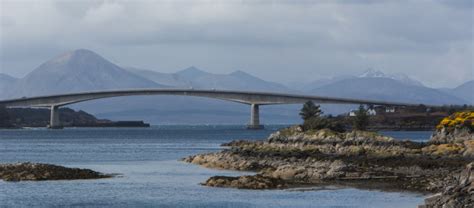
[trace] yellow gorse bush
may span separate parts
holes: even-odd
[[[469,111],[471,112],[457,112],[441,120],[441,122],[437,125],[437,129],[447,128],[448,130],[451,129],[458,128],[467,127],[471,129],[474,129],[474,111]]]

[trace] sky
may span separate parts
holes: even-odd
[[[67,1],[47,0],[0,0],[0,72],[21,78],[49,59],[71,50],[83,48],[92,50],[118,65],[142,68],[163,72],[173,72],[192,66],[214,73],[229,73],[236,70],[243,70],[266,80],[286,83],[298,81],[305,82],[340,75],[358,75],[370,67],[387,73],[404,73],[431,87],[454,87],[466,81],[474,79],[474,8],[472,0],[326,0],[317,1],[301,0],[286,1],[240,0],[215,1],[205,0],[186,1],[182,0],[154,1],[149,0],[125,1],[71,0]]]

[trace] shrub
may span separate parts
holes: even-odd
[[[344,125],[340,122],[336,121],[332,121],[331,123],[330,121],[328,128],[334,131],[339,132],[345,132],[345,128],[346,129]]]
[[[327,128],[329,124],[328,119],[320,117],[313,117],[305,120],[303,124],[303,127],[305,131],[310,130],[317,130],[325,128]]]
[[[331,121],[330,119],[323,117],[314,117],[304,121],[303,126],[303,130],[305,131],[312,130],[329,129],[338,132],[344,132],[345,130],[344,124],[343,126],[342,123],[335,121]]]
[[[456,128],[467,128],[471,131],[474,131],[474,111],[469,111],[471,112],[457,112],[447,117],[443,118],[437,126],[436,129],[440,130],[444,128],[449,132],[453,131]]]

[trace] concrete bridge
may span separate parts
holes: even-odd
[[[71,104],[92,100],[115,97],[126,96],[161,95],[194,96],[211,98],[225,100],[250,105],[250,121],[247,128],[254,129],[258,129],[263,128],[259,120],[259,106],[264,105],[289,104],[297,104],[312,101],[316,103],[347,104],[366,104],[390,106],[417,106],[421,104],[379,101],[373,100],[354,99],[327,97],[307,95],[264,92],[240,91],[218,90],[177,89],[127,89],[123,90],[97,91],[43,96],[4,100],[0,101],[0,105],[7,107],[46,107],[51,109],[50,123],[49,128],[61,128],[59,117],[59,107]]]

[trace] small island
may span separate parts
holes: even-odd
[[[25,163],[4,164],[0,164],[0,179],[7,181],[32,181],[55,180],[65,180],[88,179],[95,179],[108,178],[113,177],[113,175],[100,173],[89,169],[71,168],[55,165],[50,164],[34,163],[25,162]]]
[[[5,128],[13,128],[40,127],[45,127],[49,125],[50,119],[50,109],[32,108],[6,108],[0,105],[0,129]],[[98,119],[93,115],[81,110],[77,111],[70,108],[60,108],[60,114],[61,128],[64,127],[150,127],[150,124],[140,121],[113,121],[106,119]]]
[[[474,207],[474,123],[474,112],[460,112],[443,119],[429,142],[425,143],[398,140],[372,132],[366,131],[368,117],[365,109],[360,108],[354,120],[354,130],[346,131],[337,124],[329,121],[320,115],[319,107],[311,103],[306,103],[300,114],[304,120],[304,124],[280,130],[272,134],[264,141],[235,141],[222,145],[228,147],[220,152],[203,154],[187,157],[183,161],[211,168],[257,172],[257,174],[237,177],[217,176],[209,178],[203,185],[217,187],[227,187],[249,189],[279,189],[303,186],[335,185],[369,189],[375,189],[393,191],[408,191],[424,193],[439,193],[426,199],[426,204],[420,207],[436,207],[442,205],[449,207]]]

